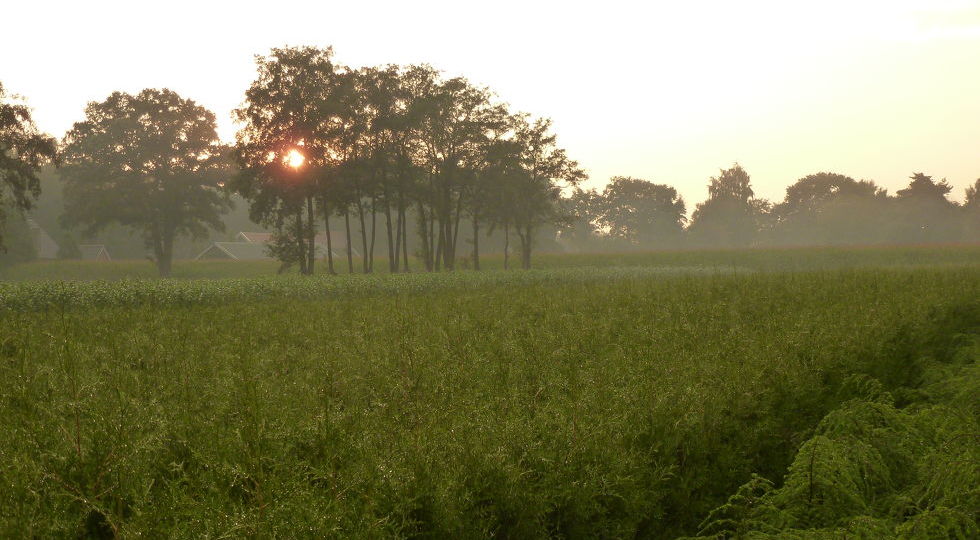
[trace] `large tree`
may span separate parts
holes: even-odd
[[[760,227],[760,217],[766,207],[766,202],[754,198],[749,175],[737,162],[730,168],[722,171],[718,177],[712,177],[709,186],[709,199],[698,204],[692,217],[688,232],[696,245],[716,247],[744,247],[750,245],[755,239]]]
[[[586,175],[576,162],[568,158],[566,151],[557,146],[557,137],[551,130],[552,125],[550,119],[539,119],[532,122],[524,115],[517,115],[511,118],[520,173],[511,175],[501,188],[506,194],[505,203],[499,207],[505,219],[512,224],[520,242],[522,268],[529,269],[531,265],[531,256],[536,230],[545,225],[562,225],[574,218],[565,213],[560,203],[562,190],[575,187]]]
[[[488,89],[474,86],[465,79],[458,77],[435,83],[429,94],[417,100],[416,109],[419,119],[420,156],[426,175],[426,184],[420,192],[424,197],[420,206],[421,219],[428,224],[423,240],[424,254],[428,257],[427,268],[452,270],[455,265],[459,228],[471,182],[484,162],[487,140],[493,138],[496,133],[506,128],[507,118],[505,106],[492,103],[492,95]]]
[[[612,178],[594,203],[597,208],[597,223],[609,236],[636,245],[667,247],[676,247],[680,241],[685,221],[685,204],[674,188],[637,178],[616,176]]]
[[[803,177],[787,188],[784,201],[774,206],[773,211],[775,220],[773,240],[778,243],[793,245],[855,243],[875,243],[883,239],[888,200],[886,192],[870,181],[858,181],[844,175],[826,172],[820,172]]]
[[[333,64],[331,48],[298,47],[273,49],[268,56],[256,56],[258,75],[246,92],[244,105],[235,113],[242,126],[237,135],[235,154],[241,171],[233,183],[233,189],[250,201],[250,216],[256,221],[276,229],[273,253],[287,264],[299,263],[301,273],[310,274],[314,272],[317,200],[326,211],[321,213],[328,220],[333,209],[325,198],[327,193],[334,194],[339,163],[345,157],[339,141],[344,133],[350,133],[343,119],[348,116],[342,96],[351,92],[354,79]]]
[[[54,158],[56,154],[56,145],[54,139],[39,132],[32,118],[30,109],[26,105],[11,99],[0,82],[0,250],[4,245],[3,228],[6,216],[6,209],[10,207],[18,211],[25,211],[31,208],[34,201],[40,193],[39,169],[43,163]]]
[[[214,113],[170,90],[146,89],[136,95],[120,92],[112,93],[104,102],[92,102],[86,108],[86,119],[75,124],[64,140],[64,166],[61,172],[65,185],[65,218],[68,223],[84,225],[91,234],[113,222],[141,231],[161,276],[168,276],[171,270],[174,240],[181,234],[203,239],[210,229],[224,230],[220,215],[229,209],[230,201],[222,186],[228,175],[227,151],[217,138]]]
[[[959,240],[960,220],[955,204],[946,197],[952,188],[944,179],[937,182],[930,176],[919,172],[913,174],[907,187],[896,192],[894,203],[894,212],[891,216],[892,224],[891,242],[916,243],[950,241]]]

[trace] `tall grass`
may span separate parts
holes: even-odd
[[[941,268],[842,269],[802,272],[669,272],[620,269],[410,276],[401,281],[378,279],[316,280],[100,283],[65,286],[79,296],[57,307],[40,283],[2,288],[8,308],[0,313],[0,512],[0,536],[226,536],[661,537],[695,534],[704,518],[755,473],[778,482],[821,418],[842,403],[840,387],[850,373],[872,373],[925,345],[896,337],[980,296],[980,268],[966,264]],[[117,300],[133,292],[145,295],[138,301]],[[33,294],[49,299],[35,304],[22,299]]]

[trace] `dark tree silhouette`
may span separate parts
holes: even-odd
[[[674,188],[640,179],[618,176],[613,177],[593,203],[597,210],[597,224],[606,231],[610,237],[620,239],[634,245],[666,247],[677,247],[681,239],[686,218],[685,204]]]
[[[870,181],[858,181],[841,174],[823,172],[805,176],[787,188],[784,201],[773,207],[774,220],[773,242],[786,245],[811,245],[871,243],[881,242],[885,234],[885,217],[888,203],[886,191]]]
[[[313,274],[316,255],[316,200],[325,208],[327,194],[337,193],[332,184],[337,175],[339,143],[344,134],[344,119],[348,114],[343,96],[351,90],[352,78],[334,65],[331,48],[300,47],[273,49],[269,56],[256,56],[258,76],[246,92],[245,104],[234,112],[243,126],[237,134],[235,155],[241,170],[231,185],[233,189],[250,201],[250,216],[256,221],[274,228],[273,254],[287,265],[298,263],[302,274]]]
[[[938,182],[934,181],[932,177],[919,172],[913,174],[907,187],[897,192],[894,203],[894,211],[890,217],[892,224],[892,241],[918,243],[948,241],[957,237],[959,232],[959,224],[955,210],[955,204],[947,199],[947,194],[953,189],[944,179]]]
[[[25,211],[31,208],[40,191],[38,173],[42,164],[55,158],[56,154],[56,144],[54,139],[44,134],[40,133],[33,121],[30,110],[26,105],[12,101],[0,82],[0,251],[4,245],[3,229],[6,219],[6,208],[11,207],[17,211]]]
[[[514,135],[521,170],[520,174],[513,175],[505,188],[509,195],[508,205],[502,205],[501,209],[508,214],[508,221],[512,223],[520,241],[522,268],[529,269],[531,265],[531,254],[537,229],[547,224],[561,225],[573,218],[565,214],[559,202],[562,190],[576,186],[586,175],[576,162],[568,158],[565,150],[556,145],[557,137],[551,131],[551,120],[541,118],[531,123],[524,114],[512,118]]]
[[[692,216],[689,232],[692,240],[696,245],[719,247],[746,247],[754,241],[759,230],[760,215],[765,207],[765,202],[755,200],[748,173],[737,163],[733,167],[722,171],[718,177],[712,177],[709,186],[709,198],[698,205]]]
[[[147,89],[135,95],[115,91],[102,103],[92,102],[86,108],[86,119],[75,124],[64,140],[64,166],[60,172],[65,183],[65,218],[67,223],[85,225],[91,234],[113,222],[141,231],[161,276],[168,276],[171,270],[174,239],[181,234],[203,239],[209,229],[224,230],[220,215],[230,208],[230,201],[222,186],[229,176],[228,161],[223,157],[227,152],[217,138],[214,113],[170,90]]]

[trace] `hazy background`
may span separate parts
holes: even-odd
[[[8,51],[0,64],[0,77],[9,91],[27,96],[39,127],[59,137],[82,116],[85,102],[104,99],[113,90],[136,92],[145,87],[169,87],[217,112],[222,137],[230,141],[235,130],[229,114],[254,76],[252,56],[279,45],[333,45],[339,62],[353,65],[425,62],[491,87],[514,108],[553,118],[560,143],[590,172],[592,185],[603,185],[611,175],[630,175],[676,186],[691,207],[707,197],[707,179],[736,160],[750,172],[757,195],[780,201],[787,186],[804,175],[826,169],[875,182],[892,192],[905,186],[913,170],[948,179],[954,187],[951,199],[962,200],[964,190],[980,173],[980,1],[849,1],[813,3],[772,1],[714,2],[517,2],[223,2],[25,2],[3,6],[4,17],[16,22],[0,33],[0,49]]]

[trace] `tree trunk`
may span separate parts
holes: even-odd
[[[429,241],[428,220],[426,216],[423,204],[418,201],[418,212],[419,216],[418,221],[418,226],[420,238],[422,245],[422,255],[423,261],[426,271],[432,271],[432,266],[431,251],[432,247]]]
[[[323,208],[324,214],[326,238],[327,238],[327,256],[328,270],[329,274],[334,275],[336,274],[333,261],[332,242],[332,238],[330,229],[329,218],[330,211],[325,202],[324,203]]]
[[[480,271],[479,248],[479,222],[477,213],[474,209],[472,222],[473,228],[473,270]]]
[[[436,243],[436,223],[435,209],[431,213],[429,222],[430,244],[435,246],[435,250],[433,258],[433,270],[438,272],[441,268],[442,246],[443,244],[442,239],[443,232],[441,222],[440,225],[438,243]]]
[[[505,223],[504,229],[505,233],[504,256],[504,268],[505,270],[509,269],[509,223]]]
[[[402,240],[401,240],[403,232],[402,211],[400,202],[399,205],[396,209],[396,232],[394,242],[395,243],[393,253],[395,259],[392,271],[398,273],[400,264],[400,251]]]
[[[295,217],[296,221],[296,227],[295,232],[297,247],[297,252],[299,255],[300,273],[304,275],[308,274],[307,266],[305,240],[306,236],[306,232],[303,226],[303,220],[302,216],[303,210],[301,205],[297,210]]]
[[[528,271],[531,267],[532,232],[533,234],[532,228],[528,226],[525,233],[521,235],[522,243],[522,268]]]
[[[373,272],[373,267],[376,238],[376,199],[372,195],[371,204],[371,233],[369,255],[368,272]]]
[[[439,220],[438,225],[438,233],[435,257],[435,271],[440,271],[445,266],[448,270],[448,265],[443,265],[445,261],[446,237],[446,225],[444,221]],[[437,225],[433,222],[432,226]]]
[[[363,273],[369,273],[368,264],[368,245],[366,225],[364,217],[363,203],[359,195],[358,197],[357,202],[357,212],[360,225],[360,229],[362,244],[362,269]]]
[[[316,255],[316,248],[315,244],[316,230],[314,206],[313,196],[307,198],[307,237],[308,241],[307,252],[307,275],[314,275]]]
[[[344,212],[346,235],[346,248],[349,273],[353,273],[352,245],[352,241],[349,216],[349,207],[345,207]]]
[[[400,210],[403,234],[402,235],[402,247],[403,261],[402,272],[409,272],[408,246],[407,241],[407,213],[405,205],[402,203]]]
[[[384,209],[387,240],[389,269],[389,273],[396,273],[398,264],[397,253],[396,235],[393,231],[391,209],[388,190],[386,186],[383,193],[384,199]]]
[[[170,277],[172,268],[173,251],[174,233],[169,231],[163,231],[159,236],[157,244],[155,247],[156,265],[158,270],[159,276],[165,278]]]
[[[458,239],[459,229],[462,213],[463,196],[461,193],[457,200],[455,215],[453,218],[452,228],[449,235],[450,239],[450,249],[449,253],[451,258],[452,264],[451,269],[455,269],[457,243]]]

